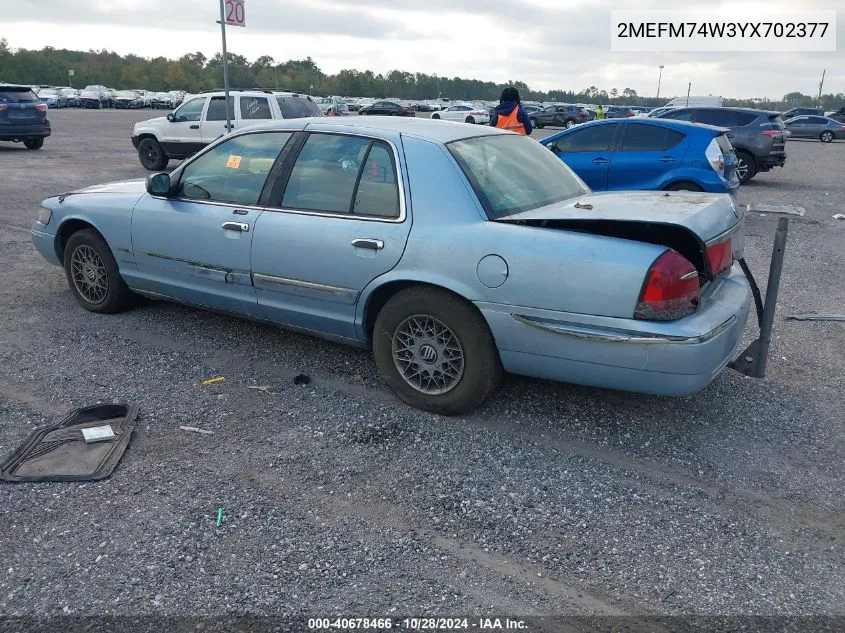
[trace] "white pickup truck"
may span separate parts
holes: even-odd
[[[160,171],[165,169],[170,159],[184,159],[194,154],[219,137],[233,130],[268,120],[323,116],[321,109],[310,96],[291,92],[251,90],[249,91],[229,91],[229,109],[231,128],[227,129],[225,98],[224,91],[214,91],[188,96],[178,108],[164,117],[158,117],[135,124],[131,138],[133,146],[137,149],[141,164],[150,171]]]

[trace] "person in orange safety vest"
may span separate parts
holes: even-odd
[[[522,107],[519,94],[516,88],[508,87],[503,90],[500,99],[500,104],[495,108],[490,120],[490,126],[508,130],[525,135],[530,135],[533,128],[529,117]]]

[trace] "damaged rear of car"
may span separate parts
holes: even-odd
[[[490,136],[451,143],[449,147],[470,183],[490,221],[507,228],[501,236],[510,247],[501,259],[507,260],[509,293],[502,293],[502,302],[483,301],[477,304],[490,326],[506,371],[574,383],[663,395],[688,395],[703,389],[730,362],[740,342],[748,314],[751,295],[748,282],[734,261],[743,256],[743,218],[728,194],[624,192],[594,194],[567,168],[556,173],[529,145],[532,141]]]

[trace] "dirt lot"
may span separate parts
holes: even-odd
[[[315,616],[654,614],[845,615],[845,541],[843,451],[845,408],[845,324],[785,321],[794,312],[843,312],[845,304],[845,222],[830,217],[845,210],[845,143],[789,142],[787,168],[759,176],[741,191],[740,201],[804,205],[807,217],[792,221],[768,375],[762,382],[728,371],[697,396],[670,400],[510,377],[493,400],[469,417],[443,418],[404,407],[384,388],[369,354],[261,325],[157,302],[114,317],[89,314],[77,306],[67,288],[63,271],[44,262],[29,243],[29,228],[41,198],[84,185],[145,175],[128,140],[133,122],[155,115],[150,112],[64,110],[50,113],[55,132],[40,152],[0,143],[0,456],[10,453],[33,428],[79,405],[112,400],[138,403],[141,411],[135,438],[111,479],[89,484],[0,485],[0,615],[204,614],[237,612]],[[755,214],[748,218],[747,258],[764,285],[776,219]],[[185,424],[215,431],[201,436],[179,430]],[[299,372],[313,377],[308,387],[292,384]],[[201,387],[201,380],[225,375],[225,383]],[[226,509],[223,526],[214,527],[218,506]],[[246,388],[267,385],[270,393]]]

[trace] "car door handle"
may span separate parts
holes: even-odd
[[[227,221],[222,224],[222,229],[227,230],[239,232],[249,232],[249,224],[247,223]]]
[[[201,127],[197,124],[193,124],[188,127],[191,129],[198,129]]]
[[[598,157],[600,158],[594,158],[592,162],[593,164],[602,165],[609,163],[609,159]]]
[[[726,137],[729,138],[734,138],[735,136],[735,134],[731,133],[726,133]]]
[[[356,248],[362,248],[372,250],[380,250],[384,248],[384,244],[383,240],[378,239],[364,238],[355,238],[351,243],[352,246]]]

